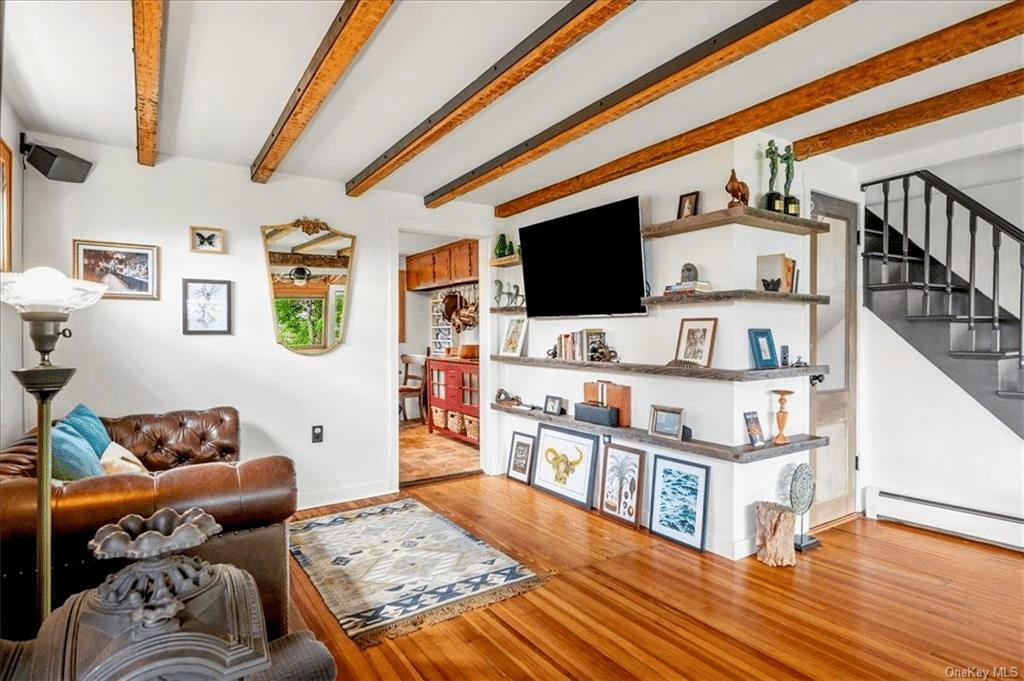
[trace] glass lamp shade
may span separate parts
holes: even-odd
[[[68,277],[58,271],[47,267],[34,267],[22,273],[0,273],[0,302],[9,304],[16,308],[20,314],[47,312],[65,314],[89,306],[97,302],[107,289],[107,285]]]

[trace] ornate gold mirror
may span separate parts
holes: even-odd
[[[304,217],[287,224],[262,226],[262,230],[270,279],[275,335],[278,343],[299,354],[318,354],[333,349],[343,338],[356,237],[331,228],[322,220]]]

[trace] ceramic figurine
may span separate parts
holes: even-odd
[[[732,169],[730,178],[724,189],[732,196],[732,201],[729,202],[728,207],[730,208],[741,205],[748,205],[749,201],[749,186],[744,182],[738,180],[734,169]]]

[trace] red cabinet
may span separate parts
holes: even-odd
[[[479,442],[479,415],[480,399],[479,366],[477,361],[454,358],[438,358],[428,357],[426,361],[426,373],[428,384],[428,401],[430,412],[428,423],[428,430],[474,444]]]

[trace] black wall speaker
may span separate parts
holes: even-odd
[[[24,154],[28,163],[49,179],[60,181],[81,183],[85,180],[92,167],[92,163],[61,149],[26,142],[23,132],[21,138],[21,153]]]

